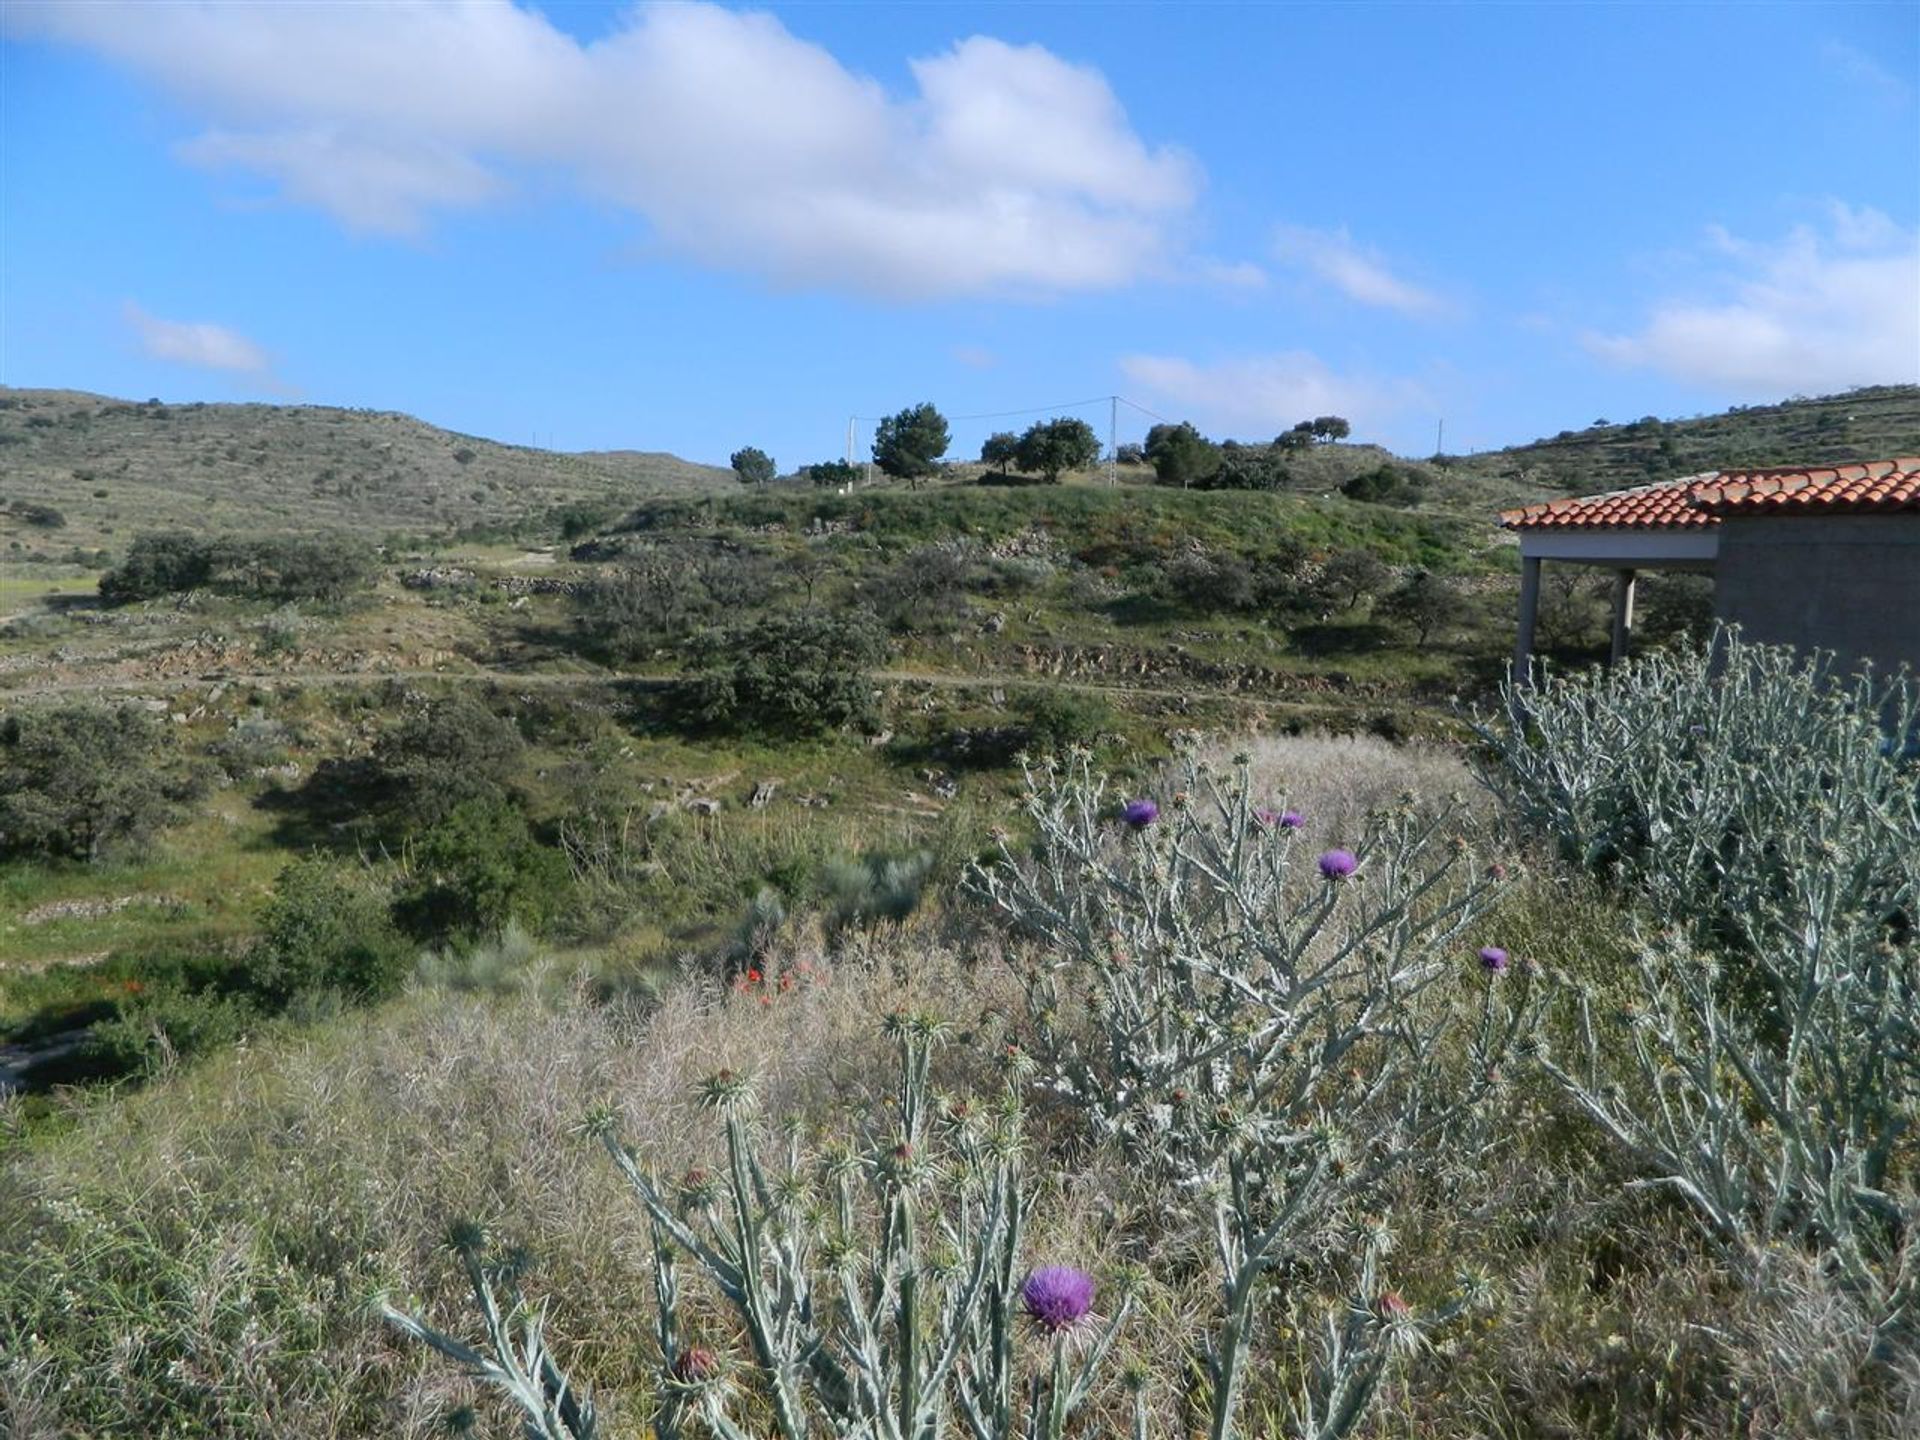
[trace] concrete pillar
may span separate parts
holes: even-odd
[[[1631,629],[1634,622],[1634,609],[1637,579],[1637,573],[1629,568],[1616,571],[1613,601],[1609,666],[1616,666],[1627,657]]]
[[[1537,557],[1523,557],[1519,613],[1512,674],[1515,685],[1530,685],[1532,678],[1532,658],[1539,603],[1542,561]]]

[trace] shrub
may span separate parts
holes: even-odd
[[[612,573],[595,577],[574,592],[579,628],[591,645],[612,660],[628,662],[646,658],[659,646],[685,636],[690,626],[709,611],[708,597],[692,559],[662,546],[647,546],[625,559]]]
[[[413,966],[414,951],[389,920],[385,897],[323,860],[296,861],[281,873],[263,917],[261,932],[247,953],[247,985],[269,1004],[281,1008],[296,996],[329,990],[357,1003],[380,999],[395,993]]]
[[[905,630],[935,629],[953,623],[963,608],[966,588],[975,573],[978,547],[964,540],[946,540],[916,547],[900,558],[869,588],[868,596],[876,614],[895,628]]]
[[[559,851],[537,842],[519,809],[500,798],[465,800],[419,836],[409,855],[409,876],[396,903],[396,912],[411,931],[424,937],[489,938],[516,921],[536,931],[563,902],[569,874],[566,859]]]
[[[687,674],[681,685],[686,712],[696,723],[724,729],[782,735],[809,735],[852,725],[869,726],[876,717],[874,683],[870,673],[886,656],[885,642],[870,617],[810,609],[769,616],[695,636],[686,649]]]
[[[1231,554],[1207,554],[1189,551],[1178,556],[1168,565],[1165,574],[1167,588],[1172,595],[1191,608],[1202,613],[1250,610],[1258,603],[1258,590],[1253,573],[1241,557]]]
[[[193,532],[170,531],[137,533],[122,564],[104,573],[99,583],[100,594],[108,604],[120,604],[198,588],[206,583],[211,571],[211,558],[203,539]]]
[[[1393,572],[1373,551],[1361,548],[1349,548],[1335,552],[1325,563],[1320,573],[1318,589],[1327,602],[1342,610],[1352,610],[1365,600],[1381,594],[1393,583]]]
[[[730,465],[740,483],[757,485],[769,483],[777,475],[777,467],[773,459],[763,451],[755,447],[748,446],[734,452],[730,458]]]
[[[1024,745],[1038,754],[1061,753],[1074,746],[1090,747],[1119,729],[1120,721],[1112,706],[1101,696],[1059,687],[1038,687],[1017,692],[1011,707],[1020,718]]]
[[[91,862],[138,843],[173,819],[198,789],[197,777],[180,760],[169,729],[156,717],[134,707],[75,704],[10,716],[0,723],[0,853],[70,857]]]
[[[120,604],[208,586],[222,593],[257,599],[338,601],[371,582],[374,554],[362,541],[346,536],[203,537],[190,531],[145,532],[136,536],[123,563],[101,576],[100,593],[109,604]]]
[[[1436,635],[1458,624],[1465,612],[1464,596],[1454,582],[1421,568],[1403,581],[1400,586],[1382,598],[1376,606],[1376,612],[1384,617],[1398,621],[1414,631],[1420,645],[1425,646]]]
[[[1341,485],[1341,493],[1351,499],[1365,503],[1407,506],[1417,504],[1424,497],[1425,481],[1418,473],[1384,464],[1375,469],[1354,476]]]
[[[262,1017],[247,994],[187,988],[176,983],[146,982],[138,998],[120,1006],[115,1014],[91,1027],[84,1048],[89,1066],[109,1077],[148,1075],[174,1062],[191,1060],[232,1045],[260,1024]]]
[[[418,707],[377,739],[371,759],[375,785],[384,809],[404,826],[419,827],[435,824],[460,805],[471,800],[497,800],[504,796],[525,745],[515,727],[463,692]]]

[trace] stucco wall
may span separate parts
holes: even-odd
[[[1722,619],[1739,624],[1748,639],[1835,651],[1848,664],[1868,657],[1882,670],[1902,661],[1920,674],[1920,513],[1873,516],[1728,518],[1721,525],[1715,587],[1717,612]]]

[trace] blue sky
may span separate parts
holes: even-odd
[[[1448,450],[1504,444],[1585,425],[1920,377],[1920,6],[1767,5],[672,5],[11,3],[0,37],[0,382],[166,398],[291,400],[403,410],[461,431],[564,448],[658,448],[713,462],[751,442],[790,466],[841,453],[847,421],[931,398],[951,415],[1013,410],[1114,393],[1217,434],[1261,439],[1317,413],[1349,415],[1359,437],[1426,454],[1444,417]],[[1009,420],[956,422],[955,453],[968,453]],[[1151,421],[1124,409],[1122,440]]]

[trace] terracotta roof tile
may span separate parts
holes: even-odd
[[[1829,466],[1702,473],[1633,489],[1592,496],[1551,501],[1501,513],[1500,524],[1513,529],[1654,529],[1714,527],[1724,515],[1873,513],[1920,510],[1920,456]]]
[[[1779,469],[1722,473],[1715,484],[1701,489],[1693,502],[1711,515],[1877,513],[1920,510],[1920,457],[1902,457],[1897,459],[1812,469]]]
[[[1708,472],[1637,488],[1586,497],[1555,500],[1501,513],[1501,525],[1517,529],[1615,529],[1697,528],[1717,524],[1717,518],[1696,508],[1692,502],[1695,492],[1721,480],[1720,472]]]

